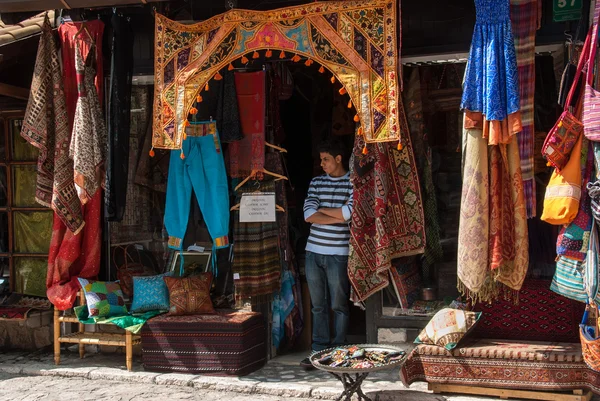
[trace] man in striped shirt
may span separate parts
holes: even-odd
[[[304,205],[304,213],[305,221],[311,224],[310,234],[307,243],[305,269],[312,305],[313,328],[312,337],[312,351],[319,351],[334,346],[344,344],[349,320],[349,282],[347,271],[350,232],[349,225],[353,202],[353,189],[348,173],[343,164],[345,153],[344,145],[338,141],[329,141],[322,144],[319,148],[321,164],[325,174],[314,178],[311,182]],[[334,313],[334,333],[330,333],[329,317],[330,307]],[[307,369],[312,367],[309,359],[305,358],[300,364]]]

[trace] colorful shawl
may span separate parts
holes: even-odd
[[[232,63],[244,64],[254,57],[291,58],[295,61],[318,65],[329,71],[347,92],[355,108],[367,142],[397,141],[401,134],[398,69],[399,59],[398,33],[400,20],[397,12],[398,2],[394,0],[348,0],[314,2],[292,7],[266,11],[256,11],[235,9],[195,24],[180,24],[157,13],[155,28],[155,85],[153,135],[153,145],[158,148],[181,149],[188,113],[197,106],[197,96],[210,88],[210,80],[222,78],[220,72]]]
[[[229,175],[234,178],[244,178],[248,176],[254,171],[260,171],[264,169],[265,159],[265,130],[266,108],[266,75],[265,71],[248,73],[235,73],[235,82],[243,137],[241,141],[232,142],[229,147]]]
[[[77,101],[69,152],[69,157],[73,160],[74,178],[76,188],[82,204],[86,204],[105,181],[103,166],[106,157],[107,145],[107,134],[101,106],[94,82],[96,74],[93,64],[93,53],[89,52],[85,64],[78,44],[75,43],[75,61],[79,94]]]
[[[276,222],[250,223],[239,223],[239,212],[235,212],[233,233],[234,239],[234,259],[232,265],[232,270],[236,278],[234,279],[235,295],[237,302],[250,297],[253,304],[267,303],[271,301],[274,293],[278,292],[280,288],[281,268],[278,237],[278,226]],[[240,188],[237,192],[236,202],[239,203],[242,193],[257,191],[253,181]],[[275,187],[273,181],[262,181],[259,189],[263,192],[275,192]]]
[[[102,228],[101,214],[102,202],[101,191],[96,191],[87,204],[80,208],[82,212],[85,225],[81,231],[74,232],[66,227],[57,212],[54,217],[52,236],[48,258],[48,272],[46,281],[47,295],[51,302],[60,310],[71,308],[75,302],[77,293],[80,287],[77,277],[92,279],[96,277],[100,271]],[[95,54],[97,65],[102,65],[102,53],[98,50],[102,42],[103,25],[101,21],[93,21],[86,26],[92,37],[96,39],[95,46],[91,46],[86,40],[74,36],[78,29],[77,25],[69,24],[62,24],[59,30],[61,40],[64,87],[77,88],[74,67],[76,41],[81,49],[81,58],[86,59],[91,48],[96,48]],[[72,162],[69,158],[67,152],[59,153],[70,163],[68,168],[64,168],[60,171],[73,182],[74,171]],[[67,110],[74,112],[76,107],[77,97],[67,96]],[[96,77],[96,88],[99,100],[101,95],[98,86],[103,82]],[[69,139],[68,135],[62,149],[69,149]],[[73,121],[74,115],[68,114],[69,121]],[[74,186],[72,192],[77,200]]]
[[[47,15],[40,40],[31,88],[31,92],[25,114],[21,134],[24,139],[39,149],[37,178],[36,201],[41,204],[52,208],[58,216],[71,231],[77,233],[82,229],[85,223],[81,211],[81,206],[74,187],[72,163],[66,152],[56,151],[68,147],[70,135],[65,97],[60,63],[56,44]]]
[[[401,110],[403,125],[402,131],[404,147],[399,151],[394,143],[381,143],[369,145],[367,154],[362,154],[365,141],[362,135],[356,136],[351,166],[351,178],[354,188],[354,206],[352,214],[351,233],[348,264],[348,275],[353,288],[353,298],[355,302],[364,300],[381,289],[389,285],[389,273],[392,259],[422,253],[425,248],[425,222],[418,178],[403,110]]]
[[[527,209],[527,218],[536,217],[536,197],[534,173],[534,143],[535,139],[534,128],[534,104],[535,82],[535,38],[536,32],[539,27],[539,15],[538,0],[511,0],[511,18],[517,59],[519,82],[520,105],[522,124],[522,131],[518,136],[518,140]]]
[[[508,144],[488,145],[489,139],[483,135],[485,125],[492,122],[480,120],[471,128],[464,130],[464,148],[463,187],[461,201],[457,258],[458,264],[458,287],[461,292],[474,301],[491,302],[499,296],[501,288],[506,293],[519,290],[525,278],[529,262],[528,253],[528,236],[524,196],[517,141],[509,132],[508,124],[500,124],[501,132],[496,132],[498,138],[510,138]],[[495,131],[489,128],[489,132]]]

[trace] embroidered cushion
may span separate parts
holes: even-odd
[[[440,346],[450,350],[454,349],[465,335],[475,326],[481,316],[481,312],[472,312],[449,308],[445,308],[437,312],[434,316],[422,331],[414,342],[416,344],[428,344]]]
[[[165,274],[150,276],[133,276],[133,302],[131,308],[131,313],[142,313],[155,310],[168,311],[170,306],[169,299],[169,294],[167,286],[163,278],[170,275],[172,273],[165,273]]]
[[[127,314],[127,309],[125,305],[123,294],[119,283],[115,282],[107,282],[90,280],[77,278],[84,292],[89,313],[89,317],[100,317],[119,316]]]
[[[202,314],[210,314],[215,313],[210,296],[210,288],[212,280],[212,273],[206,272],[191,277],[181,278],[165,277],[163,278],[168,288],[170,300],[169,315],[175,315]]]

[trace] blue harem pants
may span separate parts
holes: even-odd
[[[182,145],[182,151],[173,150],[171,154],[167,186],[166,202],[164,222],[169,236],[168,244],[170,248],[182,250],[184,236],[187,228],[191,204],[191,194],[193,189],[213,243],[213,248],[226,248],[229,244],[228,238],[229,226],[229,201],[228,184],[223,155],[215,122],[201,122],[192,124],[186,130],[187,136]]]

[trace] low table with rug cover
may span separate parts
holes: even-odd
[[[579,326],[585,305],[561,296],[550,290],[550,280],[527,280],[520,292],[518,306],[506,300],[500,300],[490,305],[475,305],[473,313],[482,313],[474,321],[449,336],[451,330],[448,318],[443,324],[432,325],[433,320],[418,338],[416,346],[401,369],[401,379],[406,386],[417,381],[426,381],[434,392],[445,392],[479,394],[503,397],[580,401],[591,398],[591,391],[600,395],[600,373],[593,371],[584,363],[579,338]],[[543,391],[569,391],[569,393],[543,393]],[[455,346],[447,345],[452,340]]]
[[[246,375],[262,367],[266,361],[267,350],[265,326],[262,313],[228,310],[217,310],[215,314],[206,314],[171,316],[165,315],[150,319],[141,331],[143,365],[146,370],[161,372],[194,373],[232,375]]]

